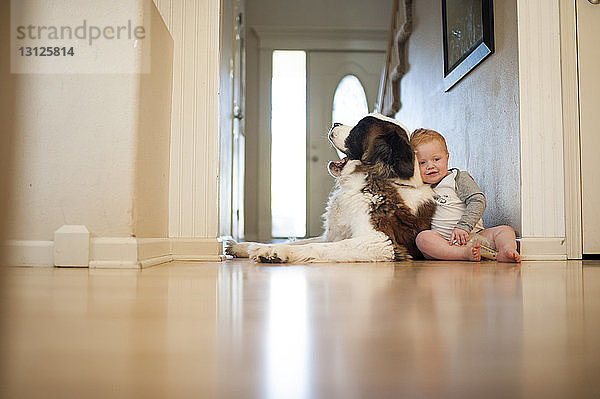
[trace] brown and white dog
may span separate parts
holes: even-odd
[[[372,114],[362,119],[353,127],[335,123],[329,132],[329,141],[346,156],[341,160],[328,162],[329,171],[336,179],[336,185],[330,196],[325,215],[325,232],[321,237],[282,244],[230,243],[225,253],[238,257],[249,257],[255,261],[267,263],[302,262],[361,262],[394,261],[423,258],[415,243],[415,238],[420,231],[430,228],[431,220],[435,207],[432,188],[422,182],[413,148],[410,144],[407,130],[395,120],[378,114]]]

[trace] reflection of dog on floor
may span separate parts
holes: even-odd
[[[329,171],[336,179],[336,185],[330,196],[325,216],[325,231],[322,237],[282,244],[230,243],[225,253],[238,257],[249,257],[255,261],[269,263],[296,262],[360,262],[395,261],[423,257],[415,243],[415,237],[422,230],[429,229],[435,206],[432,189],[422,182],[414,151],[410,144],[407,130],[394,120],[374,113],[360,120],[356,126],[351,127],[335,123],[329,132],[329,139],[334,147],[346,155],[342,160],[329,162]]]

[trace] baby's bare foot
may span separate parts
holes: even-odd
[[[470,261],[477,262],[481,261],[481,257],[480,244],[478,243],[472,246],[465,246],[464,248],[465,252],[465,256],[464,259]]]
[[[497,256],[497,261],[500,262],[520,263],[521,259],[519,253],[514,249],[510,248],[511,249],[500,250]]]

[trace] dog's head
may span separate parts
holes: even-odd
[[[345,155],[342,160],[329,162],[328,167],[330,174],[335,177],[339,177],[348,161],[357,160],[361,162],[361,169],[366,170],[371,174],[383,178],[394,178],[409,179],[413,177],[415,170],[415,156],[413,148],[410,144],[407,130],[396,121],[378,114],[373,114],[363,118],[353,127],[342,125],[336,123],[330,130],[328,136],[332,145]]]

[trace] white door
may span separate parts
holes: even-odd
[[[327,133],[333,122],[346,122],[344,121],[332,121],[332,110],[334,97],[336,89],[344,77],[354,76],[360,81],[366,95],[366,105],[365,114],[373,110],[376,101],[381,72],[385,59],[385,52],[330,51],[310,51],[307,55],[308,101],[307,124],[308,129],[307,150],[307,236],[312,237],[321,235],[323,231],[322,215],[325,209],[328,196],[335,182],[326,169],[328,161],[339,159],[338,153],[327,142]],[[348,105],[348,108],[356,108],[359,99]],[[364,115],[356,115],[357,120]]]
[[[600,46],[597,41],[600,36],[600,5],[592,5],[589,0],[577,0],[577,30],[579,77],[580,123],[581,147],[582,201],[583,247],[583,254],[600,254],[600,213],[598,209],[600,202],[600,172],[598,168],[598,152],[600,148],[600,114],[598,110],[600,87],[599,67],[600,63]]]
[[[243,238],[244,218],[243,196],[244,188],[244,155],[245,151],[244,118],[243,112],[244,104],[245,68],[244,64],[245,54],[243,15],[245,0],[231,0],[223,2],[222,19],[222,32],[220,86],[220,153],[220,235],[224,237]]]

